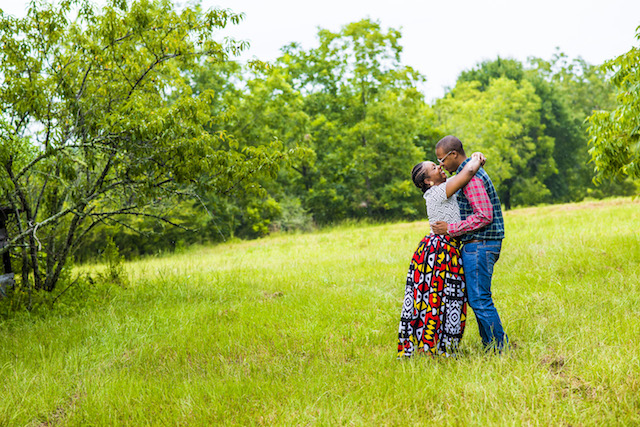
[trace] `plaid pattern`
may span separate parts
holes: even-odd
[[[487,225],[472,232],[473,229],[467,231],[467,234],[461,237],[462,242],[476,239],[479,240],[500,240],[504,239],[504,222],[499,198],[496,190],[491,180],[483,168],[480,168],[475,176],[481,180],[492,207],[492,212],[493,220]],[[457,198],[462,219],[462,224],[469,218],[474,215],[480,215],[479,211],[486,207],[486,201],[482,197],[481,190],[479,195],[476,191],[467,192],[466,187],[477,180],[473,179],[462,191],[458,191]],[[469,157],[457,169],[458,174],[470,159]],[[469,201],[473,199],[473,204]],[[474,204],[476,209],[474,211]]]
[[[483,181],[479,178],[474,176],[467,185],[462,189],[465,196],[470,203],[473,213],[460,222],[449,225],[447,231],[450,236],[460,236],[482,228],[490,224],[493,219],[493,210],[491,202],[484,186]]]

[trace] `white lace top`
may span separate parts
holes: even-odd
[[[446,187],[447,181],[432,187],[423,194],[426,202],[427,217],[430,222],[439,221],[444,221],[448,223],[453,223],[460,222],[461,218],[456,195],[455,193],[449,198],[446,197]]]

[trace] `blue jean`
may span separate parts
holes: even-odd
[[[465,274],[469,305],[473,310],[476,317],[482,342],[486,348],[495,344],[498,350],[502,349],[508,339],[504,331],[496,308],[492,299],[491,288],[491,282],[494,266],[499,258],[502,244],[501,240],[486,240],[484,241],[464,244],[462,251],[463,266]]]

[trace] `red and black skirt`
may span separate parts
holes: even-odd
[[[415,353],[450,356],[454,355],[464,332],[467,307],[467,297],[459,241],[454,237],[430,234],[421,241],[411,260],[407,277],[404,300],[399,328],[398,357],[410,357]]]

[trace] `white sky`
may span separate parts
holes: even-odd
[[[325,28],[335,32],[345,24],[365,18],[379,21],[384,29],[391,27],[402,31],[403,63],[413,67],[426,76],[425,95],[430,100],[441,97],[446,86],[453,86],[460,72],[473,67],[482,60],[493,60],[498,56],[518,59],[524,63],[530,55],[550,60],[557,47],[572,58],[580,56],[592,64],[599,64],[623,53],[640,44],[635,37],[636,29],[640,24],[640,0],[422,0],[319,0],[314,1],[288,0],[202,0],[203,8],[218,7],[246,13],[245,19],[237,26],[231,26],[224,34],[249,41],[252,47],[241,59],[257,58],[268,62],[279,56],[281,47],[293,41],[298,42],[306,49],[317,46],[317,28]],[[27,0],[0,0],[0,8],[7,13],[21,16],[25,14]]]

